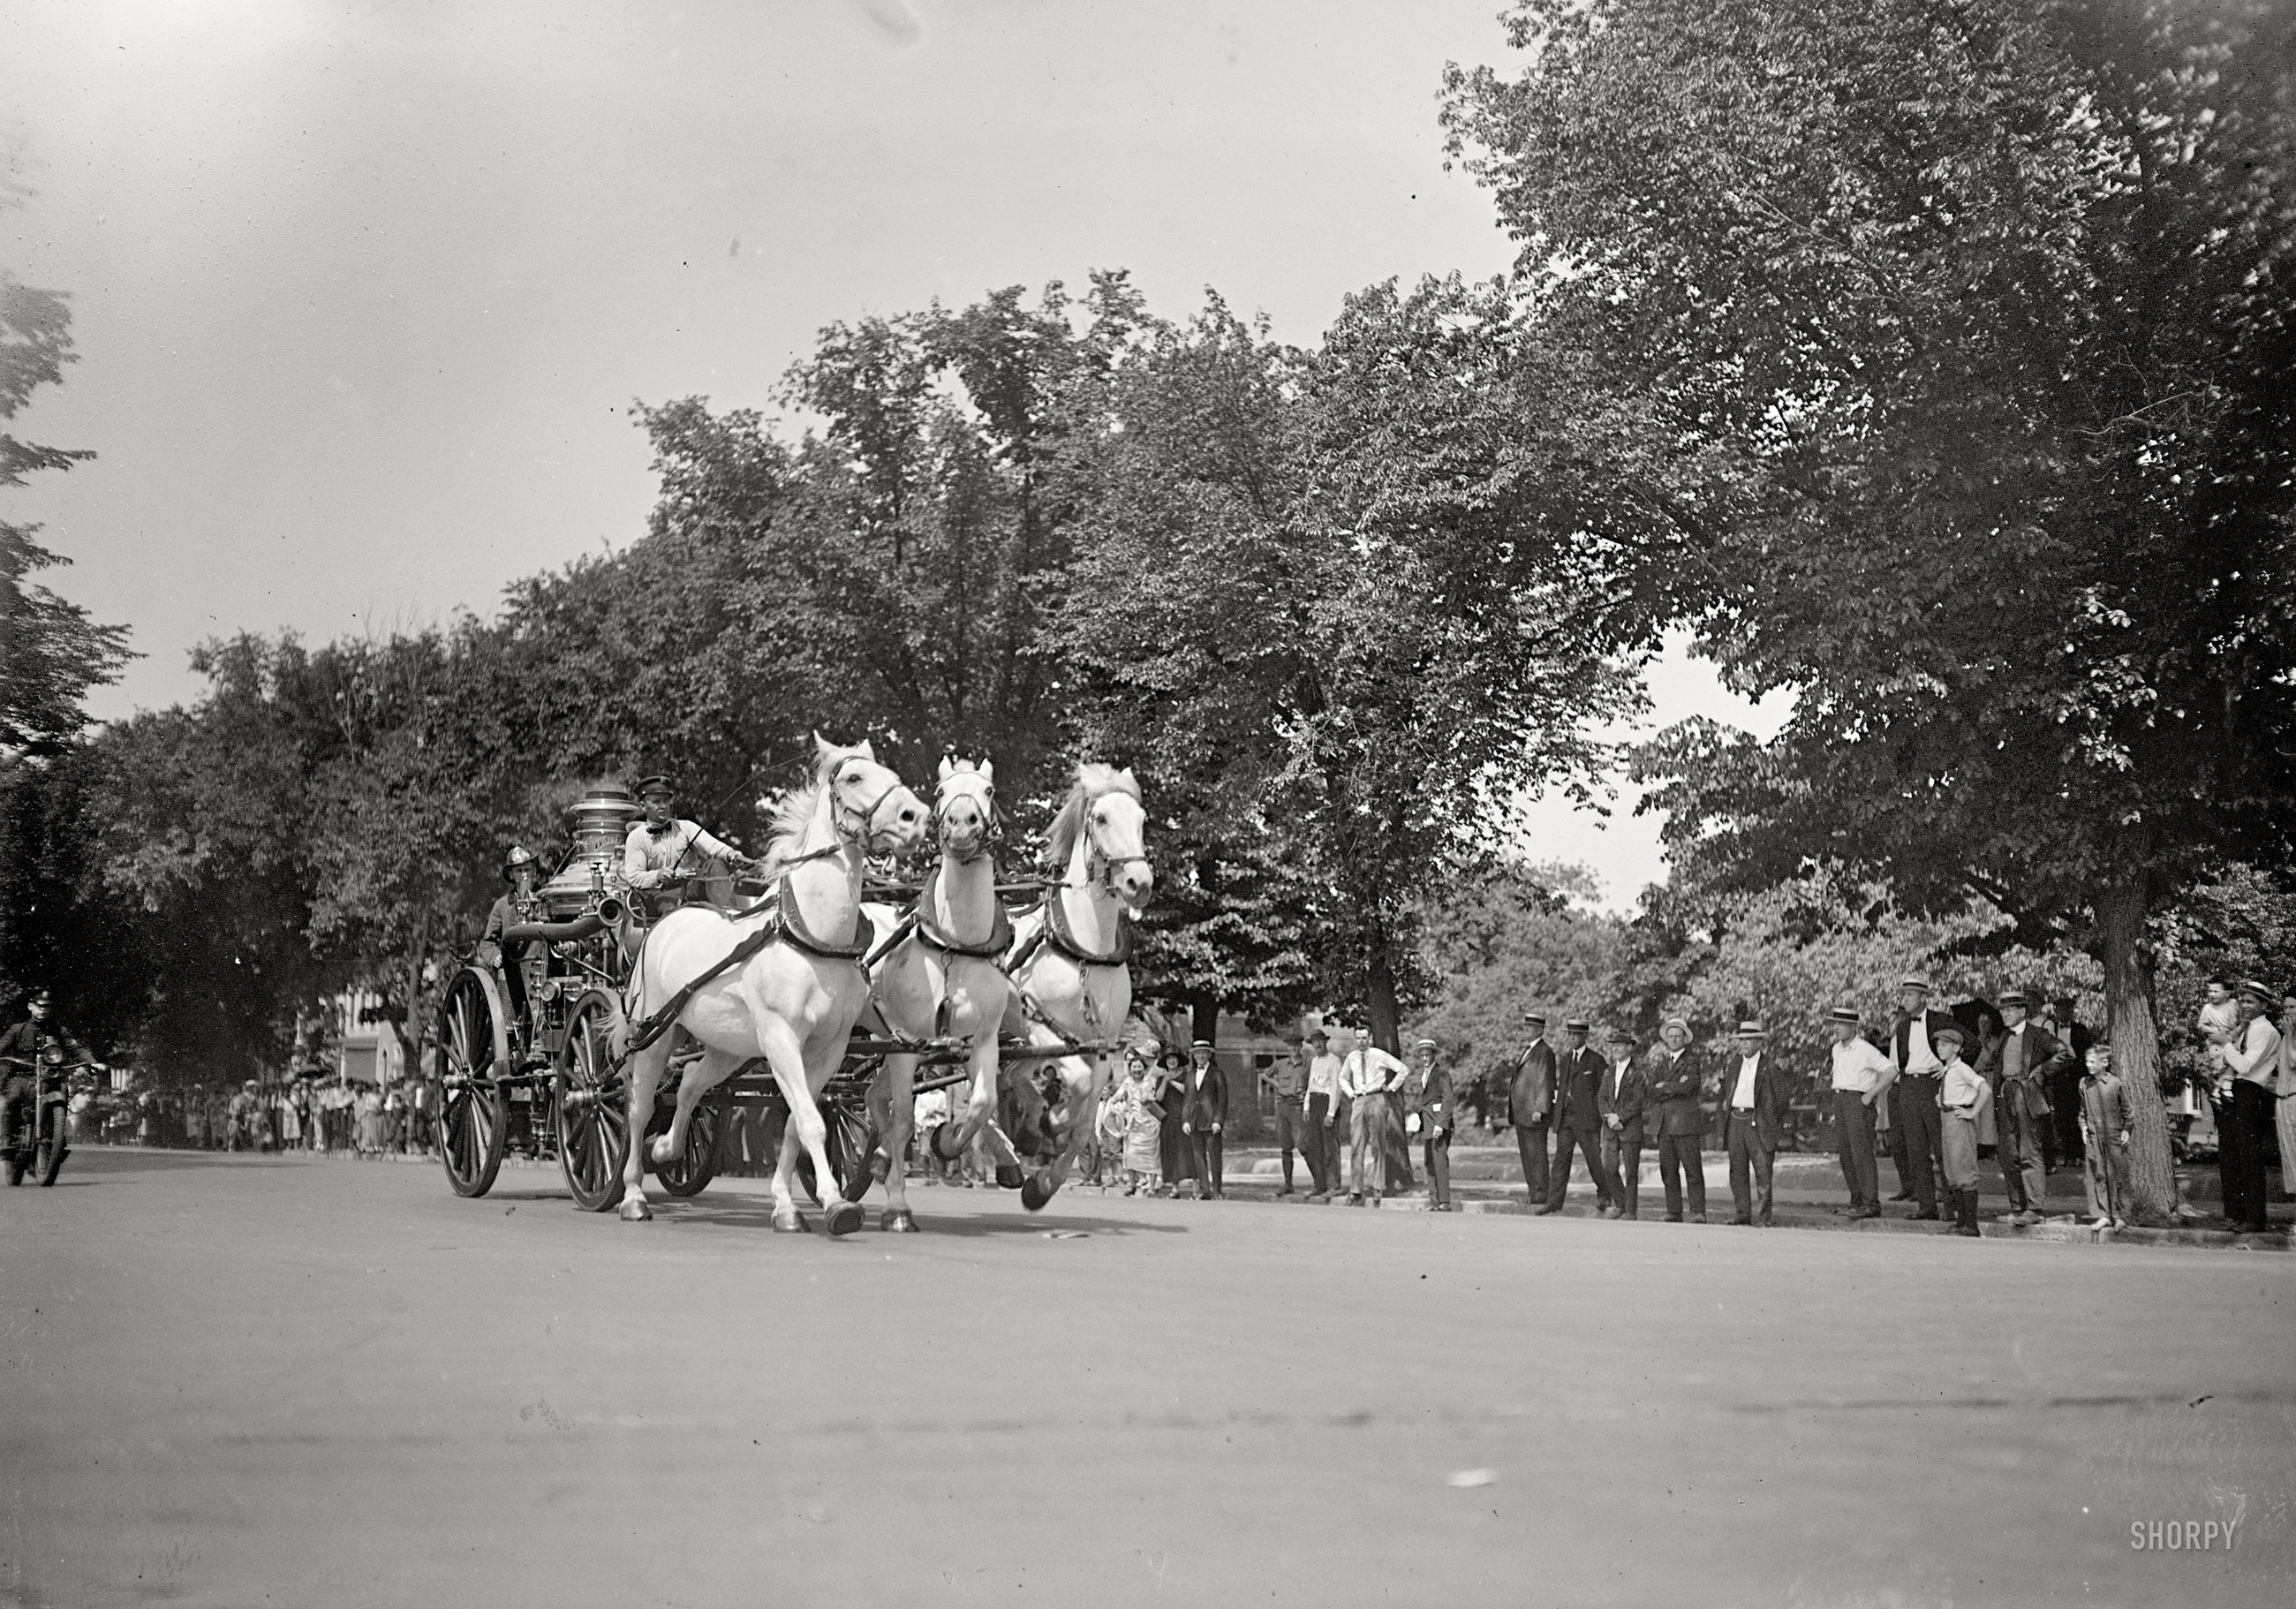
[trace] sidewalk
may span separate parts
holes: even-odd
[[[1988,1160],[1980,1172],[1980,1235],[2069,1244],[2194,1246],[2289,1252],[2296,1204],[2276,1203],[2270,1210],[2276,1227],[2272,1235],[2234,1235],[2218,1220],[2195,1225],[2103,1230],[2092,1228],[2084,1215],[2081,1177],[2078,1170],[2061,1170],[2047,1178],[2046,1220],[2026,1227],[2006,1222],[2008,1203],[1997,1167]],[[1911,1203],[1885,1202],[1883,1218],[1852,1220],[1847,1217],[1848,1194],[1837,1158],[1824,1153],[1797,1153],[1778,1155],[1774,1172],[1774,1214],[1777,1227],[1866,1234],[1938,1234],[1940,1223],[1910,1219]],[[1462,1212],[1529,1216],[1518,1160],[1510,1147],[1454,1148],[1453,1195]],[[1294,1170],[1300,1195],[1278,1199],[1282,1162],[1272,1150],[1252,1147],[1230,1153],[1223,1181],[1231,1198],[1304,1205],[1308,1176],[1303,1161]],[[1709,1221],[1727,1224],[1733,1213],[1726,1157],[1710,1153],[1704,1157]],[[1655,1162],[1646,1153],[1641,1172],[1640,1218],[1664,1222],[1664,1193]],[[1591,1184],[1578,1183],[1570,1189],[1562,1216],[1594,1216],[1596,1198]],[[2195,1202],[2213,1202],[2218,1183],[2213,1169],[2195,1170],[2187,1183]],[[1430,1207],[1423,1178],[1414,1192],[1383,1202],[1384,1211],[1426,1211]],[[1886,1155],[1877,1169],[1885,1199],[1899,1186]]]

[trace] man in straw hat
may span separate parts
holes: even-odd
[[[1890,1090],[1890,1148],[1900,1178],[1898,1199],[1908,1198],[1916,1202],[1915,1219],[1938,1219],[1936,1174],[1939,1162],[1941,1114],[1938,1096],[1943,1061],[1934,1044],[1935,1034],[1956,1021],[1949,1014],[1930,1009],[1931,986],[1927,978],[1915,973],[1901,979],[1889,1053],[1898,1071]]]
[[[1605,1038],[1607,1064],[1597,1085],[1597,1106],[1603,1123],[1603,1160],[1615,1193],[1605,1217],[1634,1219],[1638,1217],[1640,1158],[1644,1138],[1644,1112],[1650,1098],[1644,1073],[1636,1065],[1634,1036],[1622,1028],[1612,1028]]]
[[[1759,1021],[1749,1019],[1737,1024],[1735,1065],[1724,1075],[1731,1189],[1736,1225],[1772,1226],[1774,1159],[1783,1142],[1789,1097],[1787,1079],[1767,1051],[1767,1031]]]
[[[2258,980],[2243,980],[2237,985],[2236,997],[2243,1024],[2235,1033],[2219,1036],[2224,1070],[2218,1083],[2219,1162],[2225,1216],[2236,1233],[2264,1233],[2270,1229],[2266,1182],[2267,1146],[2271,1144],[2273,1089],[2281,1037],[2269,1014],[2274,992]]]
[[[1644,1072],[1652,1107],[1655,1113],[1660,1170],[1665,1195],[1667,1221],[1684,1222],[1686,1188],[1688,1213],[1692,1221],[1706,1221],[1706,1203],[1702,1152],[1705,1115],[1699,1104],[1704,1071],[1691,1049],[1692,1032],[1685,1018],[1669,1016],[1661,1026],[1661,1047],[1651,1055]]]
[[[1546,1211],[1548,1167],[1546,1151],[1551,1119],[1556,1104],[1558,1062],[1554,1048],[1546,1038],[1546,1020],[1542,1013],[1525,1012],[1522,1018],[1529,1034],[1528,1043],[1516,1058],[1508,1088],[1508,1119],[1513,1129],[1528,1202],[1534,1211]]]
[[[1830,1054],[1831,1078],[1838,1129],[1841,1162],[1850,1196],[1849,1216],[1853,1220],[1881,1217],[1874,1142],[1877,1104],[1884,1100],[1897,1071],[1893,1063],[1860,1034],[1861,1014],[1854,1008],[1844,1005],[1829,1013],[1829,1030],[1833,1041]]]
[[[2029,1226],[2042,1221],[2046,1194],[2042,1134],[2052,1112],[2046,1093],[2046,1081],[2070,1059],[2070,1053],[2053,1035],[2029,1018],[2033,1000],[2024,990],[2012,989],[1999,997],[2005,1033],[1982,1056],[1978,1069],[1993,1088],[1998,1142],[1997,1153],[2010,1198],[2012,1223]]]

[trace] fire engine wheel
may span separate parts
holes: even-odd
[[[698,1102],[690,1122],[686,1145],[678,1156],[655,1166],[653,1170],[663,1189],[676,1197],[692,1197],[705,1188],[718,1172],[720,1143],[726,1126],[726,1098],[723,1090],[713,1090]],[[660,1103],[653,1132],[667,1133],[675,1103]]]
[[[440,1153],[450,1186],[458,1196],[484,1196],[496,1181],[504,1153],[508,1114],[503,1092],[494,1080],[494,1068],[508,1063],[505,1022],[490,981],[474,970],[465,969],[455,978],[441,1006],[438,1036],[443,1096],[439,1123]]]
[[[570,1194],[578,1208],[593,1212],[613,1211],[621,1200],[627,1143],[627,1098],[625,1084],[611,1057],[611,1037],[619,1012],[614,1001],[602,991],[586,992],[573,1007],[554,1072],[554,1124],[560,1162]]]

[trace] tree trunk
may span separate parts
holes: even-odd
[[[1210,997],[1199,995],[1190,999],[1192,1038],[1217,1046],[1218,1022],[1220,1002]]]
[[[1375,1045],[1393,1055],[1399,1055],[1399,1016],[1394,965],[1389,946],[1382,940],[1374,940],[1366,957],[1366,1006],[1372,1037]]]
[[[2173,1216],[2176,1195],[2167,1117],[2159,1085],[2160,1051],[2150,962],[2143,943],[2150,893],[2141,872],[2129,882],[2111,885],[2099,896],[2095,907],[2108,1017],[2107,1034],[2115,1069],[2128,1092],[2132,1118],[2129,1175],[2131,1216],[2142,1222],[2169,1221]]]

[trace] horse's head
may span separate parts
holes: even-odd
[[[922,802],[890,768],[875,760],[872,745],[866,740],[851,749],[840,749],[816,735],[817,756],[823,768],[836,830],[840,839],[861,845],[870,855],[898,854],[914,848],[922,838],[929,815]]]
[[[951,754],[942,759],[934,817],[944,853],[961,861],[972,861],[986,852],[999,835],[1000,821],[995,800],[993,764],[989,761],[961,762]]]
[[[1083,826],[1088,846],[1087,875],[1104,883],[1124,904],[1136,910],[1144,906],[1153,891],[1153,873],[1144,851],[1144,810],[1135,776],[1129,768],[1110,775],[1106,785],[1095,790],[1085,801]]]

